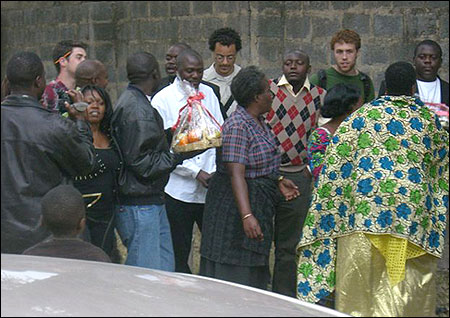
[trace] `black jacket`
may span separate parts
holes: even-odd
[[[23,95],[9,95],[1,104],[1,253],[19,253],[45,239],[50,233],[40,227],[41,205],[41,199],[49,190],[63,183],[70,183],[73,176],[88,174],[94,166],[95,160],[95,155],[90,128],[84,121],[74,121],[62,117],[43,108],[34,97]]]
[[[439,80],[440,78],[441,88],[441,103],[443,103],[449,106],[449,83],[445,81],[438,76]],[[379,94],[378,98],[379,97],[383,95],[385,95],[386,89],[386,87],[385,80],[383,80],[380,85]],[[416,87],[416,92],[414,93],[417,93],[417,89]]]
[[[164,203],[164,188],[168,181],[169,175],[182,160],[183,155],[171,153],[163,127],[163,121],[156,109],[152,107],[145,94],[138,88],[130,84],[117,101],[111,123],[113,136],[122,151],[123,163],[119,178],[119,200],[121,205],[151,205]]]

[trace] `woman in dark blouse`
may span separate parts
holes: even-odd
[[[88,85],[82,88],[82,92],[84,97],[84,102],[88,103],[87,114],[87,120],[89,121],[93,136],[93,143],[96,151],[97,161],[95,168],[88,176],[75,176],[74,186],[84,195],[87,206],[86,214],[87,220],[86,224],[90,237],[91,243],[101,248],[111,257],[116,238],[114,234],[115,223],[114,212],[114,207],[116,203],[116,183],[117,177],[120,167],[120,157],[118,148],[110,136],[110,121],[112,114],[112,104],[107,94],[102,88],[95,86]],[[99,196],[101,192],[100,198],[96,201]]]
[[[279,177],[280,156],[274,136],[265,123],[262,115],[271,109],[272,98],[266,76],[255,67],[251,66],[240,71],[233,80],[231,87],[232,93],[239,106],[225,122],[222,129],[222,147],[218,149],[217,171],[210,181],[207,194],[203,219],[201,251],[200,275],[207,276],[230,281],[259,288],[266,289],[270,278],[269,269],[269,256],[272,240],[274,207],[278,196],[278,187],[286,200],[294,199],[299,193],[292,181]]]

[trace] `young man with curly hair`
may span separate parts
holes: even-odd
[[[359,54],[361,46],[361,38],[354,30],[345,29],[337,32],[332,38],[330,44],[334,56],[335,64],[325,70],[322,69],[317,73],[311,76],[310,80],[312,84],[316,85],[328,90],[337,84],[340,83],[352,84],[360,88],[362,94],[363,102],[367,103],[375,98],[373,82],[368,75],[358,70],[356,64]],[[323,125],[326,121],[318,123]]]
[[[213,64],[207,69],[204,71],[203,80],[218,85],[220,89],[221,102],[223,106],[222,111],[224,119],[228,117],[236,108],[236,103],[231,93],[231,82],[240,70],[242,68],[234,62],[236,62],[237,53],[241,50],[242,46],[240,35],[234,30],[230,28],[222,28],[214,31],[209,39],[209,49],[213,52],[214,60]]]

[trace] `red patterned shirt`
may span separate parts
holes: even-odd
[[[43,102],[42,103],[43,107],[48,109],[52,111],[53,112],[59,112],[58,104],[59,102],[59,96],[58,91],[60,92],[64,92],[68,90],[64,83],[57,79],[55,79],[48,84],[45,89],[42,98]]]
[[[278,79],[269,80],[270,89],[274,96],[272,104],[272,109],[266,114],[266,120],[276,137],[281,153],[281,166],[280,170],[291,172],[301,171],[305,168],[308,162],[307,157],[307,145],[308,139],[312,132],[316,128],[320,109],[323,103],[326,92],[323,88],[312,85],[307,78],[304,85],[297,95],[293,95],[292,89],[288,89],[289,84],[284,76]]]

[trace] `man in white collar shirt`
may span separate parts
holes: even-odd
[[[195,221],[201,231],[202,225],[203,211],[209,179],[215,171],[216,149],[209,149],[200,155],[185,161],[172,172],[165,188],[166,195],[166,207],[171,229],[175,258],[175,271],[180,272],[191,273],[188,263],[188,259],[191,246],[193,227]],[[177,77],[172,84],[164,88],[153,97],[152,102],[153,107],[157,109],[164,121],[164,130],[172,127],[177,121],[180,109],[186,105],[188,96],[186,85],[191,85],[197,90],[203,93],[205,97],[201,102],[212,114],[219,124],[223,124],[223,118],[217,97],[209,86],[201,83],[204,68],[202,57],[195,51],[191,49],[185,49],[177,56]]]
[[[213,32],[209,39],[209,49],[213,52],[214,58],[214,63],[209,68],[204,71],[203,80],[218,85],[220,89],[221,102],[223,106],[222,113],[225,119],[235,110],[237,104],[232,96],[230,87],[233,79],[241,69],[240,65],[235,64],[237,54],[242,48],[240,35],[236,31],[230,28],[222,28]]]

